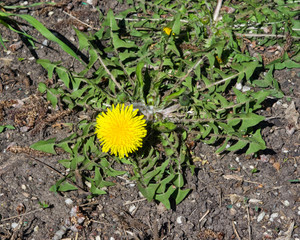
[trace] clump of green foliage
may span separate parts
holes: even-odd
[[[252,154],[266,148],[259,125],[265,118],[257,113],[266,97],[283,97],[273,74],[273,70],[300,66],[295,62],[300,56],[290,59],[287,54],[267,66],[263,66],[262,60],[242,51],[242,38],[237,37],[236,33],[245,34],[250,27],[253,33],[263,33],[263,27],[272,26],[272,34],[284,34],[288,30],[292,36],[297,36],[298,32],[292,31],[300,25],[293,19],[296,14],[294,3],[285,4],[280,0],[270,3],[266,1],[246,1],[236,6],[228,6],[234,9],[234,13],[221,12],[222,20],[213,21],[214,4],[206,1],[181,1],[159,0],[154,2],[136,1],[126,1],[131,7],[115,16],[110,9],[105,17],[100,14],[101,29],[93,34],[85,34],[75,29],[79,43],[79,50],[88,53],[89,63],[84,66],[84,70],[78,72],[67,69],[60,63],[43,60],[36,61],[48,71],[48,78],[58,80],[53,86],[47,87],[45,83],[39,83],[39,89],[55,107],[59,100],[67,108],[85,112],[89,110],[100,113],[113,104],[124,103],[132,104],[146,116],[149,133],[141,150],[128,158],[121,159],[102,152],[94,134],[94,123],[83,120],[76,124],[77,131],[61,141],[52,139],[35,143],[32,148],[56,154],[55,147],[60,147],[70,154],[70,158],[58,161],[70,170],[67,176],[56,183],[50,190],[55,191],[77,190],[76,186],[69,181],[76,183],[75,173],[80,173],[84,181],[90,182],[90,191],[92,196],[106,193],[105,188],[114,184],[108,178],[130,173],[115,169],[116,163],[128,164],[132,166],[131,178],[137,182],[138,189],[149,201],[155,200],[163,203],[167,208],[171,208],[171,203],[178,204],[186,197],[190,190],[186,188],[185,175],[188,170],[193,173],[194,169],[186,142],[188,136],[195,141],[200,141],[217,146],[216,153],[242,150],[247,154]],[[281,40],[266,38],[260,43],[266,46],[270,46]],[[244,92],[238,89],[236,83],[251,89]],[[163,31],[164,26],[172,29],[172,35]],[[60,46],[67,52],[74,55],[64,44]],[[261,74],[268,69],[266,76]]]

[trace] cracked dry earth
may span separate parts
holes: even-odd
[[[81,118],[77,113],[66,110],[59,105],[57,109],[52,109],[44,96],[37,93],[37,83],[44,82],[51,85],[43,68],[34,62],[36,58],[46,58],[52,61],[63,61],[68,68],[81,67],[55,44],[46,40],[29,26],[23,25],[24,30],[38,39],[37,50],[28,49],[17,34],[11,32],[0,25],[1,36],[7,40],[6,45],[12,46],[8,52],[0,50],[0,106],[0,125],[10,124],[16,126],[15,130],[5,130],[0,136],[0,239],[42,239],[156,239],[254,239],[275,239],[279,240],[300,239],[300,184],[292,181],[300,178],[300,131],[299,127],[300,91],[300,69],[275,71],[275,76],[286,96],[279,100],[269,99],[261,112],[267,119],[263,124],[263,136],[266,141],[268,149],[257,156],[247,156],[236,153],[218,155],[214,153],[215,147],[198,142],[190,142],[190,148],[196,168],[195,174],[186,176],[187,187],[192,189],[191,193],[178,207],[168,210],[153,202],[149,203],[141,196],[134,183],[124,177],[115,179],[116,186],[109,188],[107,194],[88,200],[84,191],[55,194],[48,190],[66,170],[56,161],[67,157],[62,151],[55,156],[34,151],[28,147],[37,141],[52,138],[62,139],[72,132],[65,123],[76,122]],[[84,31],[90,31],[63,12],[68,12],[92,26],[98,27],[97,12],[92,5],[84,5],[79,1],[60,1],[56,7],[30,10],[17,10],[35,17],[50,29],[54,29],[76,46],[75,34],[72,25]],[[114,1],[96,1],[92,2],[105,13],[110,8],[116,12],[126,9],[126,5],[121,5]],[[49,207],[45,209],[40,208],[40,203],[48,203]],[[9,4],[22,4],[25,2],[15,0]],[[250,173],[255,167],[258,173]]]

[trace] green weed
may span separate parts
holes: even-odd
[[[53,86],[47,87],[45,83],[40,83],[38,87],[40,92],[45,93],[54,108],[60,101],[67,108],[86,113],[91,110],[96,113],[106,111],[106,108],[119,103],[131,104],[142,112],[147,119],[148,134],[144,141],[144,147],[129,157],[120,159],[102,152],[95,135],[94,123],[83,119],[73,127],[78,130],[59,142],[55,139],[44,140],[34,144],[32,148],[55,154],[55,147],[63,148],[71,157],[58,161],[66,168],[70,170],[67,176],[56,183],[50,190],[55,191],[68,191],[78,189],[70,181],[76,183],[76,174],[80,174],[84,182],[89,182],[91,196],[105,194],[107,187],[115,184],[107,179],[129,173],[121,169],[116,170],[120,163],[130,165],[132,170],[130,177],[136,181],[139,191],[150,201],[154,200],[162,203],[168,208],[183,201],[190,191],[187,187],[185,178],[187,171],[194,171],[186,141],[188,137],[194,140],[217,146],[216,153],[242,151],[247,154],[252,154],[265,149],[266,145],[261,135],[260,123],[266,118],[257,114],[266,98],[283,96],[273,73],[275,69],[299,67],[299,55],[292,59],[285,53],[282,57],[269,64],[264,66],[260,57],[251,56],[248,51],[242,51],[243,39],[241,35],[262,34],[265,27],[271,27],[272,33],[260,42],[265,46],[270,46],[282,40],[274,40],[273,35],[289,33],[296,38],[299,34],[292,29],[299,29],[299,24],[293,17],[297,15],[296,4],[289,0],[287,5],[282,1],[245,1],[235,7],[226,2],[231,11],[220,12],[221,20],[214,21],[214,4],[206,1],[182,1],[158,0],[153,3],[149,1],[127,1],[130,7],[125,11],[115,16],[112,10],[108,11],[107,16],[100,15],[101,29],[93,34],[85,34],[75,29],[79,44],[79,50],[89,55],[89,62],[82,71],[72,71],[66,68],[59,62],[53,62],[43,59],[36,61],[48,71],[48,78],[56,80]],[[80,57],[31,16],[11,14],[0,12],[2,17],[18,16],[27,21],[49,39],[56,42],[68,53],[75,58]],[[242,91],[238,86],[248,86],[247,91]],[[267,75],[262,74],[267,68]]]

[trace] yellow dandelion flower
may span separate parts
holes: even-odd
[[[107,108],[107,113],[103,113],[98,115],[96,119],[96,127],[95,134],[97,134],[97,137],[101,143],[103,152],[111,151],[111,153],[122,158],[135,151],[142,146],[142,139],[146,136],[147,132],[146,127],[146,122],[143,115],[137,116],[138,109],[133,112],[133,105],[128,106],[125,108],[123,103],[120,107],[119,103],[115,108],[112,104],[112,110]]]
[[[168,27],[164,27],[163,30],[167,35],[170,35],[172,31],[172,29]],[[173,32],[172,35],[175,35]]]
[[[222,59],[217,56],[216,57],[216,58],[219,64],[223,63]]]

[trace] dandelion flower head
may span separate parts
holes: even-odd
[[[139,116],[136,116],[139,110],[133,111],[133,105],[125,107],[124,104],[120,105],[119,104],[115,107],[113,104],[111,109],[108,108],[106,113],[102,113],[97,116],[96,121],[96,127],[95,134],[97,134],[97,137],[101,143],[103,152],[111,151],[111,153],[122,158],[135,151],[142,146],[142,139],[146,136],[147,132],[146,127],[146,122],[143,115]]]
[[[164,27],[163,30],[169,37],[172,31],[172,29],[168,27]],[[175,35],[173,32],[172,35]]]

